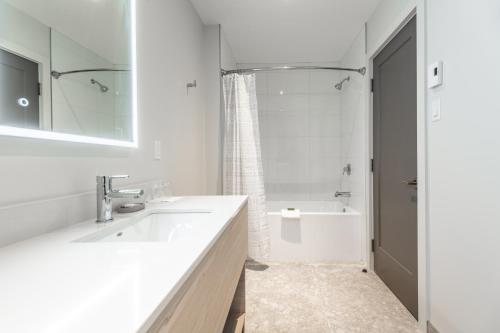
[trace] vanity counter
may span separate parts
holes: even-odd
[[[173,298],[178,290],[217,241],[225,229],[245,205],[247,196],[214,196],[210,197],[187,197],[173,203],[160,203],[147,205],[146,210],[135,214],[115,214],[115,221],[109,224],[97,224],[92,220],[5,247],[0,249],[0,332],[70,332],[74,333],[83,332],[116,332],[125,333],[146,332]],[[83,238],[108,228],[114,228],[139,214],[173,210],[210,210],[209,226],[203,233],[186,241],[168,242],[78,242]]]

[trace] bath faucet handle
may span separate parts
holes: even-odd
[[[348,192],[336,191],[334,195],[336,199],[337,198],[340,197],[349,198],[351,197],[351,193],[349,190]]]

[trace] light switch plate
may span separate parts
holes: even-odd
[[[430,65],[428,69],[428,88],[435,88],[442,85],[443,83],[443,63],[441,60]]]
[[[161,141],[157,140],[154,143],[154,159],[157,160],[161,160]]]
[[[432,101],[431,108],[431,117],[433,122],[435,122],[441,120],[441,100],[439,99],[435,99],[437,100]]]

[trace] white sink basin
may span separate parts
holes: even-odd
[[[191,212],[189,213],[153,213],[140,218],[125,222],[122,222],[118,225],[110,227],[102,231],[79,240],[79,242],[163,242],[170,243],[199,235],[209,228],[210,212]]]

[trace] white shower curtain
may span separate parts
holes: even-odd
[[[249,257],[255,260],[260,260],[268,258],[270,245],[269,228],[266,218],[265,196],[258,116],[255,76],[254,74],[248,75],[233,74],[224,76],[223,83],[224,87],[225,121],[223,171],[223,192],[227,195],[249,195],[248,207],[249,251]]]

